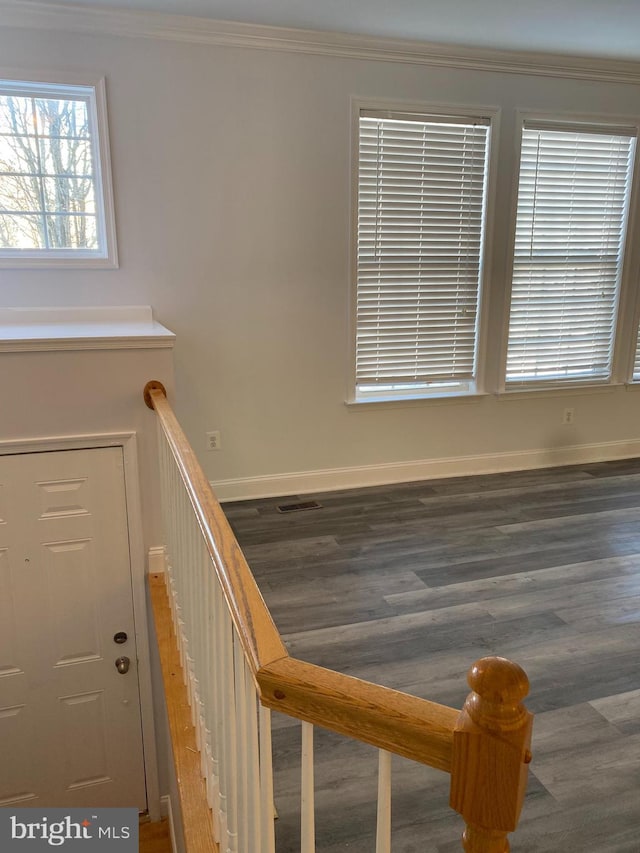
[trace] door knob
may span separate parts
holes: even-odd
[[[122,656],[117,658],[115,662],[115,666],[120,674],[125,674],[128,672],[130,665],[130,658],[126,656]]]

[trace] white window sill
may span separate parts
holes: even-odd
[[[0,269],[11,269],[15,270],[32,269],[117,269],[119,265],[114,249],[111,256],[103,256],[92,253],[83,253],[80,249],[73,253],[61,251],[57,253],[49,252],[31,253],[26,250],[22,252],[17,251],[0,255]]]
[[[107,307],[31,308],[0,308],[0,352],[20,352],[107,349],[170,348],[174,346],[175,334],[154,320],[150,306],[111,306]]]
[[[403,408],[427,405],[454,405],[474,403],[490,395],[483,392],[475,391],[471,392],[465,392],[417,397],[383,397],[366,400],[348,400],[344,403],[350,411],[362,411],[385,408]]]
[[[542,388],[521,388],[501,391],[494,394],[499,402],[519,400],[533,398],[579,396],[589,396],[594,394],[611,393],[622,387],[624,383],[609,383],[605,384],[575,384]]]

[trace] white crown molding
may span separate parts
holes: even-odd
[[[633,61],[471,48],[398,39],[243,24],[186,16],[51,3],[34,0],[0,0],[0,19],[2,27],[32,28],[139,38],[150,38],[211,45],[227,46],[433,66],[636,84],[640,83],[640,62]]]
[[[215,481],[210,484],[221,502],[283,496],[287,496],[432,479],[495,473],[607,461],[640,456],[640,439],[633,440],[499,453],[436,459],[429,459],[374,465],[299,472]]]

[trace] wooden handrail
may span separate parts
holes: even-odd
[[[156,411],[166,439],[169,445],[223,591],[230,612],[247,660],[254,674],[268,664],[287,656],[287,651],[224,513],[167,399],[163,386],[156,381],[145,386],[145,403]]]
[[[148,382],[144,394],[146,404],[156,412],[195,515],[263,705],[452,774],[450,805],[463,816],[468,826],[462,843],[467,853],[508,853],[507,833],[515,830],[525,792],[530,750],[532,718],[521,702],[528,691],[528,679],[520,666],[502,658],[485,658],[473,665],[467,678],[472,689],[462,711],[374,684],[290,657],[221,507],[169,403],[161,382]]]
[[[259,672],[257,679],[261,692],[261,701],[266,706],[380,748],[445,771],[451,772],[453,734],[459,714],[458,710],[289,657],[275,662]]]

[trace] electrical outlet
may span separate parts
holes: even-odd
[[[207,447],[209,451],[221,449],[221,435],[219,429],[214,431],[210,431],[206,433]]]
[[[572,425],[574,422],[574,408],[564,408],[563,414],[561,423],[565,425]]]

